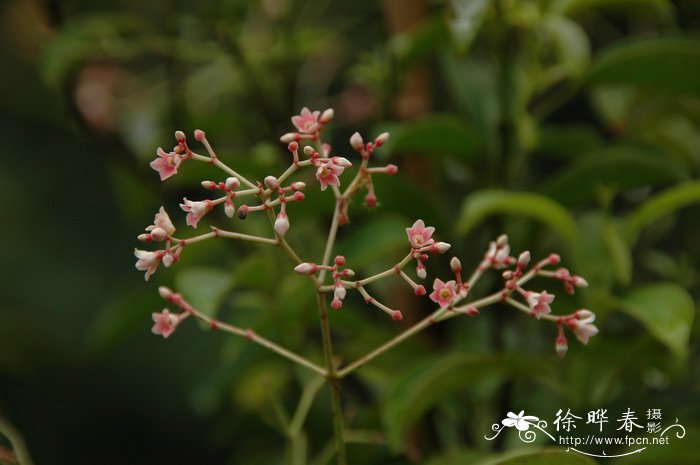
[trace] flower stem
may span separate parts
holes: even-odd
[[[341,378],[335,370],[333,363],[333,356],[330,329],[326,299],[323,293],[316,292],[317,301],[321,323],[322,338],[325,362],[326,364],[326,381],[330,388],[332,412],[334,428],[334,439],[336,451],[337,465],[346,465],[347,463],[345,448],[344,433],[344,426],[341,402]]]
[[[10,443],[19,465],[33,465],[33,462],[30,456],[24,439],[18,430],[4,418],[0,416],[0,432]]]

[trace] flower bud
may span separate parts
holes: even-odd
[[[461,261],[455,256],[450,261],[450,266],[453,273],[460,273],[462,269]]]
[[[386,173],[390,175],[393,175],[398,173],[398,168],[397,166],[393,164],[390,164],[386,166]]]
[[[381,147],[383,145],[387,142],[389,138],[389,132],[385,132],[381,134],[375,139],[375,144],[377,147]]]
[[[372,208],[376,207],[378,199],[374,193],[371,192],[366,195],[365,199],[365,203],[368,207]]]
[[[422,296],[426,294],[426,290],[424,286],[422,285],[418,285],[415,289],[415,294],[419,296]]]
[[[210,181],[206,180],[201,182],[202,187],[208,190],[213,190],[217,188],[217,183]]]
[[[342,300],[346,297],[346,289],[341,285],[336,285],[334,292],[334,296],[339,299]]]
[[[350,143],[354,150],[358,151],[362,150],[364,147],[364,143],[362,138],[359,132],[355,132],[351,137],[350,139]]]
[[[337,298],[334,298],[331,303],[331,307],[337,310],[338,310],[343,307],[342,306],[343,304],[341,300]]]
[[[561,334],[556,338],[555,345],[555,350],[557,354],[560,358],[563,358],[566,354],[568,350],[568,345],[566,337],[562,334]]]
[[[497,238],[496,243],[498,247],[502,247],[508,244],[508,237],[506,234],[502,234]]]
[[[293,141],[288,144],[288,149],[290,152],[294,152],[298,150],[299,146],[298,142],[294,141]]]
[[[240,181],[235,177],[230,177],[226,179],[225,184],[225,188],[230,191],[232,191],[240,187]]]
[[[346,262],[345,256],[339,255],[335,257],[334,261],[335,265],[339,266],[343,266]]]
[[[350,161],[343,157],[336,156],[332,158],[333,163],[339,166],[341,166],[345,168],[351,167],[352,163]]]
[[[445,253],[447,251],[451,248],[451,245],[447,243],[443,242],[438,242],[431,245],[431,251],[440,253],[441,254]]]
[[[176,131],[175,133],[175,137],[178,142],[184,142],[186,139],[186,137],[183,131]]]
[[[304,147],[304,151],[303,149],[305,155],[310,156],[317,152],[316,151],[312,146],[311,146],[308,145]]]
[[[137,236],[137,238],[139,241],[148,242],[152,241],[152,239],[151,234],[147,234],[145,233]]]
[[[342,274],[345,276],[349,277],[353,277],[355,274],[356,273],[352,270],[348,268],[348,269],[343,270]]]
[[[166,268],[171,266],[174,261],[174,258],[172,254],[168,253],[167,253],[163,256],[162,261],[162,262]]]
[[[206,136],[204,131],[197,129],[194,132],[194,137],[197,141],[201,141],[205,139]]]
[[[317,265],[310,263],[305,262],[298,265],[294,268],[294,271],[301,275],[305,275],[306,276],[311,275],[316,273],[318,269]]]
[[[307,185],[303,182],[299,181],[291,184],[291,186],[292,190],[297,191],[303,190],[306,186]]]
[[[166,300],[170,300],[174,294],[174,292],[169,288],[165,286],[159,286],[158,291],[161,297]]]
[[[425,279],[427,275],[427,272],[425,266],[419,265],[416,269],[417,276],[421,279]]]
[[[151,238],[155,241],[162,241],[166,239],[167,238],[167,234],[165,230],[159,227],[155,227],[151,232]]]
[[[527,267],[531,259],[531,256],[529,251],[524,251],[519,255],[518,260],[518,265],[521,267]]]
[[[469,316],[475,316],[479,314],[480,313],[478,309],[472,305],[465,310],[465,314],[466,314]]]
[[[403,319],[403,317],[402,312],[398,310],[394,310],[391,315],[391,316],[394,321],[399,321]]]
[[[226,202],[224,209],[224,211],[227,217],[232,218],[234,218],[233,217],[235,213],[235,207],[233,203],[231,202]]]
[[[332,120],[334,116],[334,112],[333,108],[329,108],[324,111],[323,112],[320,117],[320,121],[322,124],[326,124]]]
[[[583,288],[588,287],[588,282],[583,278],[579,276],[573,276],[571,280],[572,284],[576,286],[577,287],[581,287]]]
[[[305,197],[305,195],[303,192],[297,191],[292,196],[292,200],[299,202],[303,201]]]
[[[555,265],[559,263],[561,260],[560,256],[557,254],[552,253],[548,258],[549,262],[551,265]]]
[[[291,133],[287,133],[280,137],[280,141],[283,143],[287,143],[288,144],[292,142],[300,140],[300,134],[295,132],[289,132]]]
[[[274,190],[278,188],[280,186],[276,177],[270,175],[265,177],[264,180],[265,185],[269,188]]]
[[[274,224],[274,228],[278,235],[283,236],[286,234],[289,229],[290,225],[286,214],[280,213],[277,218]]]

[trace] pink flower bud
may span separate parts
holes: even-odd
[[[175,133],[175,137],[178,142],[182,142],[186,140],[186,137],[183,131],[176,131]]]
[[[320,117],[320,121],[322,124],[326,124],[332,120],[334,116],[334,110],[331,108],[324,110]]]
[[[334,292],[334,296],[339,299],[342,300],[346,297],[346,293],[347,293],[346,289],[341,285],[336,285]]]
[[[231,202],[226,202],[224,209],[224,211],[227,217],[232,218],[234,218],[233,217],[235,213],[235,207],[233,203]]]
[[[510,270],[506,270],[508,271],[504,271],[502,275],[503,279],[509,280],[513,278],[513,272]]]
[[[555,265],[559,263],[561,260],[560,256],[557,254],[552,253],[548,258],[549,262],[551,265]]]
[[[353,270],[350,269],[346,269],[342,271],[343,276],[352,277],[356,274],[355,273]]]
[[[454,257],[450,260],[450,264],[451,270],[455,273],[460,273],[462,269],[461,261],[456,257]]]
[[[161,297],[166,300],[170,300],[174,294],[174,292],[169,288],[165,286],[159,286],[158,291]]]
[[[394,310],[391,315],[392,319],[395,321],[401,321],[403,318],[402,312],[398,310]]]
[[[389,138],[389,132],[385,132],[381,134],[375,139],[375,144],[377,147],[381,147],[383,145],[387,142]]]
[[[269,188],[274,190],[278,188],[280,186],[276,177],[270,175],[265,177],[264,180],[265,185]]]
[[[206,136],[204,131],[197,129],[194,132],[194,137],[197,141],[201,141],[205,139]]]
[[[249,207],[247,205],[243,205],[239,207],[238,212],[238,217],[243,220],[246,218],[249,211]]]
[[[499,236],[496,241],[496,245],[499,247],[502,247],[508,244],[508,236],[505,234],[503,234]]]
[[[427,275],[427,272],[425,266],[421,265],[418,265],[416,269],[417,276],[421,279],[425,279]]]
[[[352,166],[352,164],[350,161],[343,157],[342,157],[337,156],[332,159],[334,164],[347,168]]]
[[[152,238],[150,234],[145,234],[145,233],[137,236],[137,239],[140,241],[148,242],[152,241]]]
[[[434,243],[431,247],[431,251],[440,253],[441,254],[445,253],[447,251],[451,248],[451,245],[447,243],[443,242],[436,242],[438,243]]]
[[[291,186],[292,190],[297,191],[303,190],[306,186],[307,185],[303,182],[299,181],[300,182],[295,182],[291,184]]]
[[[274,228],[277,233],[281,236],[285,235],[289,229],[290,225],[286,214],[280,213],[277,218],[274,224]]]
[[[335,265],[339,266],[343,266],[346,262],[345,256],[339,255],[335,257],[334,261]]]
[[[172,254],[171,253],[167,253],[163,256],[162,261],[163,264],[166,268],[171,266],[174,262],[174,258]]]
[[[372,208],[376,207],[378,200],[376,196],[373,192],[369,192],[366,196],[365,199],[365,203],[368,207]]]
[[[566,337],[565,337],[562,332],[556,339],[555,344],[555,350],[557,354],[560,358],[563,358],[566,354],[568,350],[568,343]]]
[[[479,314],[480,313],[478,309],[472,305],[465,310],[465,314],[466,314],[469,316],[475,316]]]
[[[215,182],[206,180],[201,182],[202,187],[208,190],[212,190],[216,189],[218,185]]]
[[[341,300],[337,298],[334,298],[331,303],[331,307],[337,310],[338,310],[343,307],[342,306],[343,304]]]
[[[390,175],[393,175],[397,173],[398,172],[398,168],[397,166],[393,164],[390,164],[386,166],[386,173]]]
[[[287,133],[280,137],[280,141],[283,143],[287,143],[288,144],[292,142],[299,141],[300,139],[300,134],[295,132],[289,132],[291,133]]]
[[[292,197],[292,198],[294,201],[299,202],[303,201],[305,199],[305,195],[303,192],[297,191],[297,193],[296,191]]]
[[[304,150],[304,154],[308,156],[312,156],[317,151],[311,146],[305,146],[303,152]]]
[[[298,265],[294,268],[294,271],[301,275],[305,275],[306,276],[311,275],[316,273],[318,269],[317,265],[310,263],[305,262]]]
[[[588,287],[588,282],[583,278],[579,276],[573,276],[571,280],[572,284],[576,286],[577,287],[581,287],[583,288]]]
[[[155,241],[162,241],[166,239],[167,238],[167,234],[165,230],[159,227],[155,227],[151,232],[151,238]]]
[[[518,265],[522,267],[526,267],[529,263],[531,259],[531,256],[529,251],[525,251],[520,254],[518,258]]]
[[[240,181],[235,177],[230,177],[226,179],[225,184],[225,188],[230,191],[232,191],[240,187]]]
[[[351,137],[350,139],[350,143],[354,150],[358,151],[362,150],[364,147],[364,143],[362,138],[359,132],[355,132]]]
[[[426,290],[424,286],[422,285],[418,285],[415,289],[415,294],[419,296],[422,296],[426,294]]]
[[[294,152],[298,150],[299,146],[298,142],[294,141],[293,141],[288,144],[288,149],[290,152]]]

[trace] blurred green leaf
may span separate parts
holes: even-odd
[[[637,84],[672,91],[684,92],[700,95],[700,81],[697,77],[700,73],[700,40],[688,38],[646,38],[644,39],[635,39],[602,52],[593,61],[587,79],[590,84]]]
[[[595,199],[597,193],[596,188],[603,186],[609,186],[616,189],[623,189],[651,185],[665,185],[687,180],[689,176],[685,171],[684,167],[660,153],[634,146],[624,146],[620,145],[599,149],[582,157],[575,163],[544,186],[543,191],[549,196],[557,199],[566,205],[580,205]]]
[[[630,248],[628,244],[624,239],[621,233],[619,226],[612,221],[608,219],[603,225],[601,233],[603,242],[608,253],[613,270],[618,282],[624,285],[629,285],[632,279],[632,257]]]
[[[578,243],[578,231],[573,218],[569,212],[558,203],[543,195],[525,192],[509,192],[497,190],[482,190],[469,195],[464,199],[456,229],[459,234],[466,234],[490,215],[507,213],[514,215],[525,215],[536,219],[555,230],[573,249]]]
[[[448,19],[448,26],[458,53],[464,53],[468,50],[493,2],[493,0],[451,0],[450,4],[453,16]]]
[[[401,450],[404,437],[410,429],[424,414],[452,392],[460,390],[479,390],[487,387],[494,391],[504,380],[519,377],[533,377],[544,378],[549,372],[549,366],[541,361],[512,356],[460,355],[444,356],[415,364],[406,372],[397,377],[384,406],[384,417],[389,445],[396,451]]]
[[[583,29],[575,22],[565,16],[557,15],[547,15],[543,22],[543,26],[552,36],[559,58],[566,68],[571,74],[578,75],[582,74],[585,70],[590,58],[590,45],[588,37]]]
[[[595,465],[597,462],[588,457],[570,452],[565,449],[545,449],[537,452],[529,451],[525,451],[507,452],[495,458],[488,459],[474,463],[473,465]]]
[[[631,243],[634,243],[642,229],[648,225],[669,214],[679,209],[694,203],[700,202],[700,182],[696,181],[679,185],[668,189],[648,199],[640,206],[625,220],[624,231],[625,238]]]
[[[175,289],[182,294],[184,298],[198,310],[210,316],[215,316],[228,290],[232,287],[233,283],[232,275],[228,272],[223,271],[219,269],[206,267],[189,267],[178,272],[175,278]]]
[[[467,162],[473,162],[481,158],[482,143],[480,135],[465,121],[452,115],[437,115],[415,122],[397,124],[390,127],[391,137],[385,146],[386,151],[391,154],[404,153],[445,156],[450,155],[458,157]]]
[[[605,142],[599,133],[593,126],[580,124],[571,124],[569,125],[542,125],[539,130],[538,144],[536,148],[537,151],[558,157],[564,159],[569,159],[576,158],[586,153],[597,149],[604,145]]]
[[[690,334],[695,312],[694,301],[687,291],[677,284],[673,283],[660,283],[638,288],[628,293],[622,300],[623,309],[629,314],[641,322],[653,336],[663,343],[679,358],[684,358],[687,353]]]

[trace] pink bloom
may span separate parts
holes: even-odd
[[[411,228],[406,228],[409,241],[413,248],[417,249],[431,244],[435,241],[431,237],[435,230],[435,227],[425,227],[423,220],[419,219],[413,224]]]
[[[161,206],[158,213],[156,213],[154,220],[154,224],[147,227],[146,230],[151,232],[157,228],[163,229],[168,236],[172,236],[175,233],[176,229],[168,215],[162,206]]]
[[[578,340],[584,344],[588,343],[590,337],[597,335],[599,331],[597,327],[592,324],[595,319],[595,314],[587,310],[583,309],[576,312],[576,318],[568,321],[569,326],[576,336]]]
[[[555,296],[544,291],[542,293],[530,292],[527,293],[526,299],[530,308],[534,315],[538,318],[542,315],[551,313],[551,309],[549,304],[553,302]]]
[[[137,259],[135,266],[139,271],[145,271],[145,280],[148,281],[151,275],[156,271],[158,266],[161,261],[163,255],[163,251],[157,251],[153,252],[135,249],[134,254]]]
[[[343,172],[345,168],[341,166],[334,164],[332,160],[322,164],[318,167],[316,175],[317,178],[321,184],[321,190],[324,191],[328,185],[339,187],[340,183],[338,176]]]
[[[291,119],[293,124],[300,132],[310,134],[315,132],[319,127],[319,119],[320,111],[316,111],[312,112],[305,106],[301,111],[300,115],[293,116]]]
[[[157,151],[158,158],[151,162],[150,166],[159,173],[161,181],[162,181],[176,174],[179,166],[182,160],[175,152],[166,153],[159,147]]]
[[[151,330],[153,334],[160,335],[167,338],[174,332],[180,320],[177,316],[170,313],[168,309],[164,309],[161,313],[152,312],[152,317],[154,324]]]
[[[436,278],[433,284],[433,292],[428,296],[442,308],[449,306],[456,296],[456,282],[453,280],[446,282],[446,283]]]
[[[208,213],[212,208],[211,202],[209,200],[199,201],[191,201],[185,198],[183,199],[185,204],[180,204],[180,206],[184,211],[188,213],[186,219],[186,223],[196,229],[198,223],[206,213]]]

